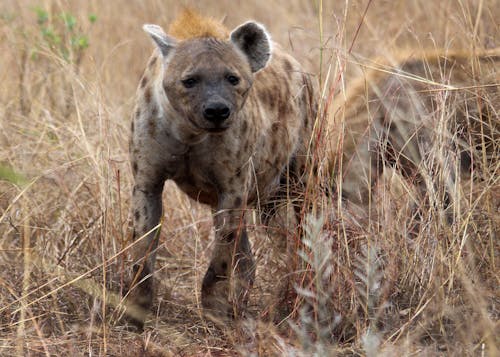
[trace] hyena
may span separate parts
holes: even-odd
[[[215,243],[211,259],[202,283],[202,306],[207,310],[224,316],[241,313],[254,278],[255,266],[245,226],[245,211],[259,202],[264,206],[280,194],[281,182],[301,184],[307,159],[307,151],[316,114],[313,78],[303,70],[297,61],[272,41],[264,27],[253,21],[242,24],[230,32],[219,23],[188,11],[172,24],[168,35],[158,25],[144,25],[144,29],[153,39],[157,49],[150,59],[139,85],[130,139],[130,157],[134,179],[132,202],[134,237],[137,241],[132,251],[133,271],[128,293],[128,312],[136,326],[142,329],[146,311],[150,309],[153,297],[153,274],[162,208],[162,192],[165,180],[173,180],[179,188],[193,199],[212,207],[214,215]]]
[[[428,193],[432,191],[439,193],[444,204],[449,205],[446,188],[452,186],[457,176],[486,180],[498,174],[497,160],[500,154],[500,123],[499,119],[500,97],[500,49],[493,49],[475,55],[471,52],[438,50],[399,54],[389,63],[387,59],[370,61],[363,69],[363,75],[348,83],[345,95],[339,94],[332,105],[333,111],[329,125],[326,145],[330,145],[330,158],[336,158],[335,168],[329,170],[342,172],[341,187],[339,191],[348,202],[364,205],[372,198],[370,192],[385,173],[396,174],[409,180]],[[340,146],[343,152],[336,155]],[[492,169],[497,172],[486,172]]]

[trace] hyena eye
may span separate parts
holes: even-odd
[[[236,76],[232,75],[228,75],[226,78],[229,83],[233,85],[237,85],[240,81],[240,79]]]
[[[198,82],[196,78],[192,77],[190,77],[181,81],[185,88],[193,88],[197,83]]]

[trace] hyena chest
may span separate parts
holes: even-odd
[[[217,205],[217,191],[216,187],[210,178],[210,174],[206,175],[210,169],[206,162],[201,162],[188,153],[183,156],[182,160],[176,163],[176,169],[174,174],[171,178],[183,192],[184,192],[191,198],[204,204],[207,204],[213,207]]]
[[[202,147],[193,147],[176,163],[175,174],[170,177],[176,183],[179,188],[191,198],[201,203],[216,207],[220,195],[231,191],[242,190],[244,185],[242,166],[242,162],[245,156],[243,155],[239,158],[228,156],[227,150],[216,145],[206,145]]]
[[[289,142],[289,135],[272,137],[266,134],[251,140],[235,140],[217,136],[209,139],[201,145],[193,146],[175,162],[175,173],[169,177],[176,182],[177,186],[194,200],[217,208],[219,197],[224,194],[233,195],[237,194],[246,196],[249,204],[270,195],[277,189],[280,179],[289,162],[293,149],[288,146],[295,146]]]

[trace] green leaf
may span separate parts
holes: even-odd
[[[73,48],[80,50],[86,49],[89,45],[88,37],[84,35],[79,35],[81,36],[75,36],[71,38],[71,44]]]
[[[61,39],[60,36],[58,36],[52,28],[48,27],[43,27],[41,30],[43,37],[48,44],[53,45],[57,45],[61,43]]]
[[[89,20],[92,24],[96,22],[97,20],[97,15],[93,13],[90,13],[88,17]]]
[[[39,54],[37,50],[38,49],[32,49],[30,53],[30,59],[35,61],[39,59]]]
[[[63,21],[68,30],[73,31],[74,28],[76,24],[76,19],[73,15],[66,13],[62,13],[61,16],[61,18]]]
[[[36,12],[37,18],[37,22],[40,26],[41,25],[45,24],[48,20],[48,12],[42,8],[40,7],[35,7],[34,10]]]
[[[15,170],[8,166],[3,164],[0,164],[0,180],[2,180],[7,181],[20,186],[27,184],[28,180],[21,174],[15,171]]]

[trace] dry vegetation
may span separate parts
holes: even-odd
[[[498,261],[499,171],[498,101],[492,103],[493,110],[486,115],[487,137],[494,147],[474,154],[482,164],[476,175],[480,180],[438,181],[449,186],[452,206],[438,190],[419,193],[410,181],[395,177],[380,185],[369,212],[342,204],[335,192],[328,197],[315,181],[308,186],[307,198],[319,218],[304,215],[304,240],[295,232],[289,232],[297,270],[290,276],[294,286],[279,300],[273,293],[278,274],[271,236],[264,234],[258,220],[254,219],[252,240],[259,267],[248,320],[226,327],[201,319],[199,287],[211,248],[211,219],[209,210],[187,199],[169,182],[163,195],[166,206],[157,266],[158,293],[154,313],[143,335],[127,331],[118,319],[117,303],[123,286],[124,254],[131,243],[129,208],[131,173],[126,156],[132,102],[138,79],[153,47],[141,28],[142,23],[169,24],[181,5],[175,0],[128,1],[0,0],[0,332],[0,355],[73,355],[150,356],[303,355],[498,355],[499,279]],[[266,25],[276,41],[288,48],[309,70],[319,74],[326,110],[318,120],[320,124],[337,113],[332,98],[344,95],[354,77],[363,74],[368,59],[378,57],[392,63],[399,49],[457,49],[471,53],[500,46],[500,7],[497,0],[389,1],[348,0],[344,1],[261,0],[249,1],[213,0],[196,4],[203,12],[220,19],[230,28],[252,17]],[[444,100],[435,117],[446,120],[450,103]],[[280,320],[282,309],[292,312]],[[441,177],[448,172],[436,171],[434,175]]]

